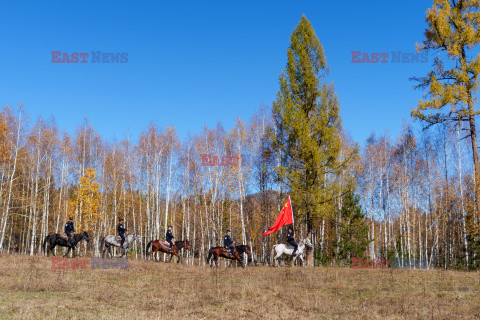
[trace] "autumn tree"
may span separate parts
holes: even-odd
[[[373,241],[368,239],[369,228],[366,221],[365,216],[359,203],[359,199],[350,188],[347,192],[344,198],[343,205],[341,210],[340,237],[341,240],[339,244],[340,250],[340,258],[350,261],[352,257],[360,257],[364,258],[367,247],[370,242]]]
[[[425,32],[425,40],[417,46],[419,51],[434,51],[444,55],[434,59],[433,69],[424,77],[413,79],[419,82],[416,88],[426,90],[426,97],[418,102],[418,106],[412,109],[412,116],[423,121],[429,126],[441,123],[456,122],[466,123],[465,127],[468,133],[466,137],[470,138],[473,157],[475,177],[475,211],[478,216],[480,205],[480,163],[477,140],[475,118],[480,112],[476,106],[477,101],[475,97],[478,92],[480,65],[480,56],[477,49],[477,45],[480,41],[479,21],[480,23],[480,1],[444,0],[435,0],[433,5],[427,12],[426,22],[428,26]]]
[[[103,219],[103,214],[99,210],[101,202],[101,196],[99,192],[99,185],[96,180],[96,174],[93,168],[88,167],[85,171],[84,175],[81,177],[78,189],[75,195],[75,208],[79,215],[80,219],[77,230],[92,232],[96,230]]]
[[[339,168],[338,157],[340,149],[339,129],[341,124],[341,119],[339,115],[339,103],[332,84],[326,82],[325,77],[328,73],[327,63],[323,48],[319,41],[311,24],[303,15],[300,22],[293,32],[290,39],[290,45],[287,52],[288,60],[285,70],[280,77],[280,89],[273,104],[273,114],[275,129],[269,132],[273,150],[281,154],[281,162],[278,168],[278,174],[281,180],[291,190],[292,198],[298,216],[297,221],[306,221],[307,234],[313,230],[315,218],[318,218],[324,203],[330,199],[332,194],[332,187],[328,179],[337,173]]]

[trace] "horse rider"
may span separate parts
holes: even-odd
[[[68,242],[69,246],[72,246],[72,233],[76,232],[75,231],[73,222],[73,218],[71,217],[69,217],[69,221],[65,224],[64,231],[68,238]]]
[[[297,250],[298,250],[298,245],[295,241],[293,234],[293,228],[291,227],[288,228],[287,238],[287,242],[294,247],[294,251],[293,251],[292,255],[295,255]]]
[[[172,233],[172,228],[173,228],[170,224],[166,233],[165,240],[169,243],[170,249],[171,250],[172,250],[174,243],[175,245],[174,238],[174,237]]]
[[[230,234],[230,230],[226,230],[226,234],[224,238],[224,247],[230,251],[230,257],[233,257],[234,251],[235,250],[234,243],[231,238]]]
[[[119,225],[118,223],[117,230],[118,234],[121,238],[122,239],[120,244],[122,248],[124,248],[123,246],[125,239],[125,232],[128,231],[123,225],[123,220],[121,217],[119,220]]]

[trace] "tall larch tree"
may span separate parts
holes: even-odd
[[[268,131],[274,151],[279,153],[282,161],[278,167],[278,174],[281,181],[290,189],[294,208],[296,213],[296,221],[305,221],[308,235],[313,231],[315,221],[319,216],[332,194],[332,186],[328,183],[329,179],[339,168],[338,157],[341,146],[339,132],[341,121],[339,114],[339,103],[332,84],[326,82],[325,78],[329,71],[323,48],[311,24],[306,17],[302,16],[290,39],[290,45],[287,52],[288,60],[285,70],[280,77],[280,89],[273,104],[273,114],[275,129]]]
[[[418,106],[412,110],[412,117],[423,120],[429,126],[441,123],[456,122],[464,123],[468,133],[466,137],[470,138],[473,157],[475,178],[475,215],[478,220],[480,205],[480,161],[478,149],[475,118],[480,112],[476,106],[477,101],[476,96],[478,92],[480,65],[480,57],[477,46],[480,41],[480,1],[476,0],[469,1],[455,0],[435,0],[433,5],[427,12],[426,21],[428,25],[425,32],[425,40],[417,46],[419,51],[425,51],[438,52],[440,56],[435,58],[432,70],[424,77],[412,79],[419,81],[416,88],[426,90],[426,97],[418,102]]]

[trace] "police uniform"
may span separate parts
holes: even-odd
[[[295,255],[296,252],[298,248],[298,246],[294,239],[293,232],[290,232],[290,230],[287,234],[287,242],[294,247],[294,250],[292,254]]]
[[[233,245],[233,242],[230,236],[230,235],[226,234],[224,238],[224,247],[230,250],[230,253],[233,255],[235,249]]]
[[[121,243],[122,248],[125,240],[125,232],[128,230],[123,227],[123,223],[121,222],[120,222],[117,227],[117,229],[118,235],[122,238]]]
[[[174,237],[171,230],[167,230],[165,239],[169,244],[171,249],[173,247],[173,243],[172,240]]]
[[[72,237],[71,233],[74,232],[75,232],[73,223],[72,221],[68,221],[65,225],[64,230],[68,238],[68,243],[71,244],[72,242]]]

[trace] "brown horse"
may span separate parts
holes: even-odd
[[[178,253],[179,253],[181,249],[185,247],[186,249],[191,250],[191,247],[188,240],[182,241],[175,241],[175,244],[171,250],[161,241],[159,240],[154,240],[156,241],[151,241],[147,244],[146,251],[146,257],[150,256],[150,254],[154,253],[155,255],[155,260],[158,261],[158,256],[157,254],[159,251],[165,253],[170,254],[170,257],[169,261],[170,263],[173,257],[173,256],[177,256],[178,260],[177,259],[177,263],[179,263],[181,258]],[[149,252],[149,249],[151,245],[152,251]]]
[[[232,257],[231,255],[230,257],[230,250],[223,247],[211,247],[209,251],[207,259],[207,263],[210,263],[211,268],[212,266],[211,260],[213,260],[214,261],[216,266],[218,267],[218,258],[221,257],[232,260],[237,261],[239,261],[242,266],[242,267],[246,267],[243,264],[243,260],[240,256],[238,252],[235,250]]]

